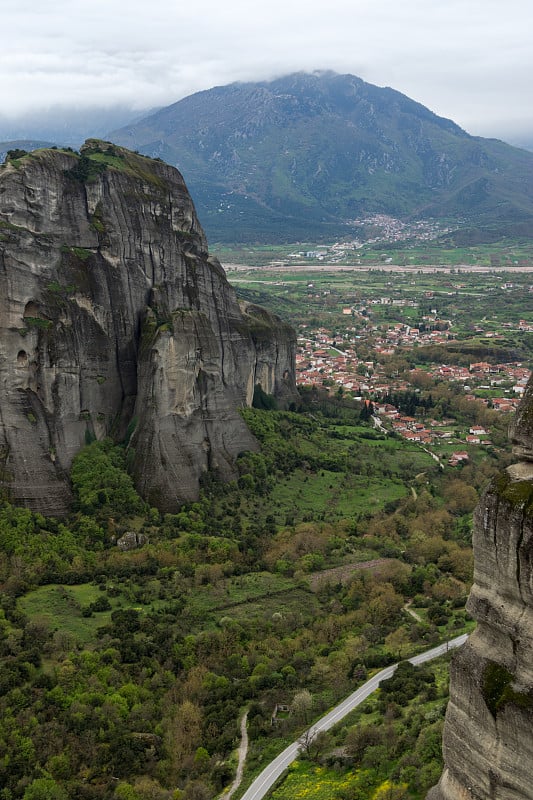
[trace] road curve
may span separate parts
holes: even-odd
[[[315,736],[318,732],[328,730],[341,720],[378,688],[381,681],[391,677],[398,666],[396,663],[380,671],[320,719],[304,733],[300,739],[290,745],[277,756],[259,775],[241,797],[241,800],[261,800],[282,774],[296,758],[301,746],[301,741],[304,737]],[[451,649],[456,648],[464,644],[468,637],[466,633],[447,642],[407,660],[414,665],[419,665],[443,655]]]

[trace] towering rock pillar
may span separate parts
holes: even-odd
[[[533,800],[533,378],[527,388],[510,433],[514,452],[520,460],[497,477],[485,492],[475,512],[473,541],[475,561],[474,582],[467,608],[477,621],[477,628],[452,664],[450,696],[443,736],[445,769],[438,785],[429,792],[426,800]]]
[[[67,510],[70,497],[68,473],[73,457],[86,440],[111,436],[121,441],[129,427],[130,461],[138,489],[154,505],[167,512],[198,495],[201,473],[214,468],[223,479],[234,477],[237,454],[259,446],[239,415],[239,408],[251,403],[256,382],[286,405],[297,395],[294,379],[295,333],[278,319],[254,306],[241,307],[218,261],[211,257],[183,178],[175,168],[107,143],[89,140],[79,154],[53,149],[17,154],[0,167],[0,486],[16,501],[43,513],[60,514]]]

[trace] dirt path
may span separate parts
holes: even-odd
[[[223,795],[224,800],[229,800],[238,788],[241,782],[248,748],[247,717],[248,712],[245,712],[241,720],[241,740],[238,752],[238,764],[235,779],[228,792]]]
[[[409,601],[403,608],[406,612],[412,616],[415,620],[419,622],[423,622],[424,621],[420,615],[412,609],[410,608],[412,601]]]

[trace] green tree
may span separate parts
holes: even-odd
[[[146,507],[135,490],[131,476],[126,471],[123,449],[115,446],[109,439],[99,442],[94,442],[81,450],[74,459],[71,472],[71,479],[80,509],[86,515],[96,514],[103,517],[140,513]],[[89,535],[95,536],[94,528]]]
[[[55,780],[48,778],[37,778],[26,789],[23,796],[23,800],[69,800],[68,794]]]
[[[291,704],[291,711],[299,723],[304,723],[308,721],[309,715],[313,705],[313,698],[311,693],[308,689],[303,689],[296,693]]]
[[[385,639],[385,646],[394,657],[400,659],[406,651],[410,644],[410,637],[404,627],[402,627],[390,632]]]
[[[113,797],[117,800],[141,800],[140,796],[134,788],[128,783],[124,782],[120,782],[117,786],[114,792]]]

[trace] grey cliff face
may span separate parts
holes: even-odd
[[[513,447],[513,451],[522,461],[529,462],[533,462],[533,382],[530,381],[527,386],[522,400],[516,414],[510,430],[510,436]]]
[[[0,481],[15,500],[44,513],[63,514],[71,498],[67,473],[73,457],[88,438],[111,435],[120,440],[131,429],[132,467],[140,492],[163,510],[174,510],[182,501],[196,498],[201,472],[213,467],[224,479],[234,475],[234,459],[240,451],[258,447],[237,410],[251,402],[255,383],[284,402],[294,398],[294,333],[279,320],[254,307],[241,308],[220,264],[209,256],[206,241],[181,174],[170,166],[100,142],[89,141],[78,154],[42,149],[0,168]]]
[[[469,611],[477,621],[477,628],[453,662],[449,702],[443,738],[445,769],[438,786],[430,791],[427,800],[531,800],[533,796],[533,446],[533,381],[531,379],[511,429],[514,452],[521,459],[494,480],[480,501],[474,518],[474,549],[475,563],[474,582],[468,603]]]

